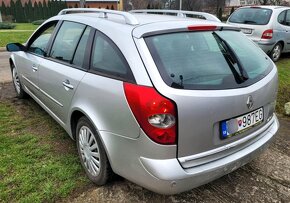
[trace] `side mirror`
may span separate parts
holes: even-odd
[[[6,45],[6,50],[10,52],[25,51],[26,51],[26,47],[23,45],[19,43],[10,43]]]

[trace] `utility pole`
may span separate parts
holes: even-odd
[[[180,0],[180,3],[179,10],[182,10],[182,0]]]

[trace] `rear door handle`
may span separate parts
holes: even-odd
[[[36,65],[34,63],[32,66],[33,73],[34,72],[38,71],[38,69]]]
[[[66,80],[62,82],[62,83],[66,90],[73,89],[74,88],[73,85],[71,85],[69,80]]]

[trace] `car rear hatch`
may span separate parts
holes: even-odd
[[[272,11],[271,9],[259,7],[255,6],[256,7],[244,7],[237,10],[230,16],[227,22],[229,24],[240,28],[242,32],[252,39],[252,40],[257,41],[261,40],[261,38],[264,32],[268,29],[274,29],[269,26],[267,27],[268,24],[270,24],[270,20],[272,15]]]
[[[222,157],[232,153],[244,147],[266,131],[274,111],[274,104],[277,92],[277,72],[274,64],[268,57],[242,34],[226,26],[201,24],[193,25],[189,22],[183,24],[184,28],[177,28],[177,24],[171,29],[164,30],[168,25],[160,24],[156,26],[142,26],[133,33],[136,44],[154,86],[159,93],[175,102],[177,109],[177,145],[178,149],[177,156],[182,166],[187,168],[202,164]]]

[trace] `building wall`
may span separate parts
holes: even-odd
[[[93,8],[107,8],[107,6],[108,6],[110,10],[113,5],[114,10],[117,10],[117,3],[115,2],[86,2],[86,7]],[[80,8],[80,3],[78,2],[71,2],[67,1],[67,6],[70,7],[74,8],[77,3],[78,8],[79,6]]]

